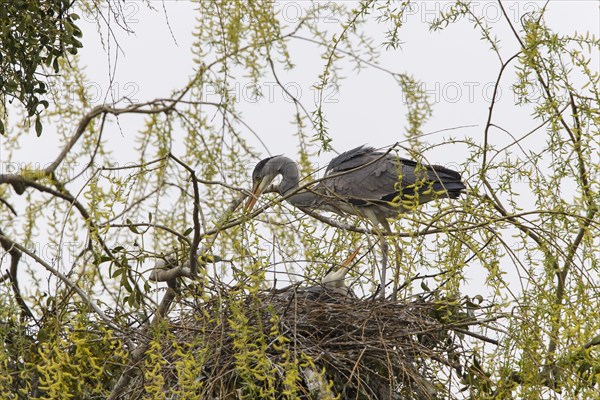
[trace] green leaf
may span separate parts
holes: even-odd
[[[199,261],[203,263],[215,263],[223,261],[223,259],[222,257],[210,254],[205,254],[199,257]]]
[[[5,86],[6,90],[8,93],[15,92],[18,88],[18,83],[13,80],[9,81],[8,81]]]
[[[132,287],[128,279],[127,274],[123,273],[125,269],[121,269],[121,277],[122,275],[121,283],[122,287],[128,292],[132,292]]]
[[[106,255],[103,255],[96,258],[95,263],[97,265],[99,265],[105,262],[112,261],[112,259],[111,257]]]
[[[130,219],[127,219],[126,222],[128,225],[128,227],[133,233],[138,234],[139,234],[139,232],[135,226],[133,224]]]
[[[42,125],[41,121],[39,116],[38,116],[35,121],[35,128],[37,137],[40,137],[42,133],[43,128]]]

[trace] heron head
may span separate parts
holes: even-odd
[[[359,252],[361,248],[359,247],[341,264],[333,267],[322,279],[321,284],[325,287],[330,289],[341,288],[345,288],[345,282],[346,276],[349,271],[351,267],[352,262]]]
[[[260,196],[269,186],[272,182],[281,172],[281,166],[283,165],[284,157],[280,156],[276,156],[262,159],[256,166],[253,171],[252,176],[253,187],[252,188],[251,194],[245,206],[245,211],[251,211]]]

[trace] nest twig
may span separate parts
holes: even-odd
[[[463,307],[456,302],[436,300],[434,296],[413,298],[394,302],[375,299],[360,299],[316,289],[293,286],[282,290],[249,294],[231,289],[214,291],[211,296],[195,296],[192,300],[186,301],[179,317],[169,323],[168,332],[162,343],[163,356],[168,362],[164,365],[165,390],[180,394],[182,389],[174,366],[181,355],[176,349],[183,346],[190,352],[203,355],[197,381],[201,382],[201,398],[257,398],[257,393],[271,393],[270,398],[324,399],[328,398],[371,399],[428,399],[455,398],[452,394],[468,366],[470,352],[463,338],[468,326],[478,322],[461,311]],[[239,355],[248,349],[240,348],[239,340],[255,340],[260,353],[251,362]],[[274,374],[268,379],[256,372],[257,377],[247,373],[249,368],[254,372],[252,362],[267,367]],[[286,370],[292,364],[297,370],[297,377],[291,384]],[[141,389],[142,380],[131,384]],[[181,398],[174,394],[167,398]]]

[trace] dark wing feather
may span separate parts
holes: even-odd
[[[360,146],[343,153],[331,160],[326,170],[325,175],[331,175],[335,173],[344,171],[364,165],[366,159],[369,159],[376,151],[371,147]]]
[[[397,158],[390,154],[378,151],[371,147],[361,146],[343,153],[331,161],[326,171],[323,185],[331,192],[347,201],[357,204],[368,202],[379,201],[385,197],[398,192],[395,188],[400,174]],[[327,179],[327,175],[332,177]]]
[[[326,170],[325,178],[322,183],[329,193],[340,197],[349,202],[358,205],[368,202],[391,201],[399,195],[406,196],[414,195],[417,191],[421,194],[431,189],[438,191],[446,190],[448,197],[458,197],[460,190],[465,188],[459,173],[437,165],[420,165],[414,161],[398,157],[393,153],[389,153],[378,151],[370,147],[361,146],[348,151],[333,159]],[[428,201],[430,196],[420,198],[420,202]]]
[[[401,185],[402,195],[414,196],[416,192],[422,194],[432,189],[436,192],[446,191],[446,197],[455,198],[459,196],[461,190],[466,188],[459,173],[439,165],[433,165],[419,164],[416,162],[408,159],[400,158],[399,161],[403,164],[403,169]],[[444,197],[442,194],[437,197]]]

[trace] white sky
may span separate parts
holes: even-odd
[[[466,134],[479,138],[485,125],[488,105],[499,68],[498,60],[469,22],[463,21],[440,33],[430,33],[425,21],[430,21],[438,10],[448,6],[449,2],[415,1],[415,14],[400,32],[404,44],[400,50],[387,52],[383,49],[379,65],[396,72],[408,72],[423,81],[432,99],[440,100],[434,108],[434,115],[426,127],[427,132],[468,125],[478,126],[454,132],[454,136]],[[118,97],[127,95],[139,101],[168,96],[171,91],[182,87],[194,72],[191,52],[192,32],[198,13],[194,11],[197,5],[189,1],[151,1],[156,11],[149,10],[143,2],[127,1],[124,8],[128,24],[135,31],[135,35],[127,35],[115,28],[124,54],[119,54],[112,92]],[[339,92],[331,88],[326,106],[329,129],[336,149],[342,151],[357,145],[368,143],[375,146],[384,146],[403,139],[406,112],[401,91],[390,76],[382,72],[368,68],[358,74],[346,68],[346,78]],[[295,155],[296,143],[290,138],[295,128],[289,123],[295,109],[279,89],[273,87],[274,79],[268,75],[262,87],[265,93],[272,91],[272,98],[255,103],[244,94],[249,82],[240,79],[238,97],[246,119],[268,144],[272,154],[285,153]],[[315,92],[312,88],[324,66],[314,45],[292,42],[290,49],[297,68],[289,73],[278,71],[289,90],[295,91],[311,111]],[[599,33],[599,3],[592,1],[551,1],[546,18],[555,29],[563,33],[584,32]],[[84,26],[84,47],[81,53],[83,64],[100,103],[108,93],[109,56],[101,49],[93,23]],[[495,2],[473,2],[474,12],[487,16],[501,40],[501,50],[505,60],[519,49]],[[527,109],[520,110],[513,106],[508,84],[514,82],[510,78],[503,86],[502,96],[508,101],[499,103],[497,118],[509,131],[517,133],[533,124]],[[505,4],[515,24],[523,13],[542,6],[543,2],[519,1]],[[288,22],[294,23],[305,5],[298,2],[277,2]],[[441,153],[435,160],[443,164],[454,161],[453,154]],[[383,27],[372,24],[368,27],[375,37],[382,38]],[[335,28],[336,19],[324,14],[321,24]],[[428,142],[440,142],[445,134],[439,134],[428,138]],[[166,22],[167,18],[177,44],[173,40]],[[113,45],[110,56],[113,60],[116,53]],[[332,156],[324,155],[324,162]]]
[[[481,138],[486,121],[489,103],[499,68],[498,59],[468,21],[464,20],[441,32],[430,33],[426,23],[434,17],[435,12],[448,6],[450,2],[416,1],[414,14],[401,30],[402,48],[395,51],[381,50],[380,65],[395,72],[407,72],[423,82],[432,100],[436,100],[433,116],[424,128],[425,133],[467,126],[476,126],[432,135],[426,138],[427,143],[440,143],[447,136]],[[196,3],[189,1],[155,1],[150,1],[154,11],[141,1],[124,1],[125,19],[135,34],[128,34],[114,26],[122,52],[117,52],[112,42],[109,55],[102,47],[95,23],[89,17],[83,16],[84,46],[80,52],[82,64],[89,79],[88,87],[98,104],[125,96],[135,101],[144,101],[167,96],[174,90],[180,89],[194,73],[191,47],[193,30],[198,13]],[[346,67],[341,89],[328,89],[325,110],[334,148],[341,151],[363,144],[385,146],[404,139],[406,108],[401,90],[390,75],[368,67],[357,73]],[[295,127],[290,123],[294,110],[293,105],[274,84],[274,78],[267,76],[261,88],[270,97],[255,103],[246,93],[250,80],[239,80],[237,93],[245,119],[267,144],[272,154],[296,155]],[[297,94],[310,111],[314,110],[314,86],[325,63],[319,56],[319,50],[310,44],[293,41],[289,47],[297,68],[288,73],[282,70],[277,71],[288,89]],[[551,1],[546,16],[550,26],[562,33],[585,32],[600,35],[600,15],[598,3],[593,1]],[[502,86],[501,98],[495,112],[495,121],[514,134],[525,132],[537,123],[530,116],[530,109],[514,107],[510,90],[514,75],[509,68]],[[472,7],[475,13],[485,15],[499,37],[502,55],[505,60],[515,53],[518,46],[505,21],[500,16],[497,2],[475,2]],[[49,132],[40,139],[31,134],[24,146],[28,154],[23,156],[23,162],[49,162],[57,154],[48,150],[59,146]],[[543,2],[519,1],[506,3],[505,7],[509,12],[514,24],[525,12],[543,7]],[[306,2],[280,2],[276,4],[290,24],[296,22]],[[456,148],[451,151],[445,148],[428,154],[430,161],[447,165],[456,161],[463,149]],[[116,150],[121,149],[125,162],[130,153],[122,146],[131,142],[116,129],[109,136]],[[125,134],[139,130],[141,118],[134,116],[119,119]],[[383,39],[384,26],[371,23],[367,30],[376,38]],[[336,27],[337,23],[333,15],[324,15],[321,19],[322,25]],[[254,147],[266,155],[260,144],[247,134]],[[325,163],[335,154],[322,154],[320,162]],[[114,74],[111,88],[109,77],[114,68]],[[509,139],[497,136],[497,143]],[[35,148],[44,148],[42,152],[32,153]]]

